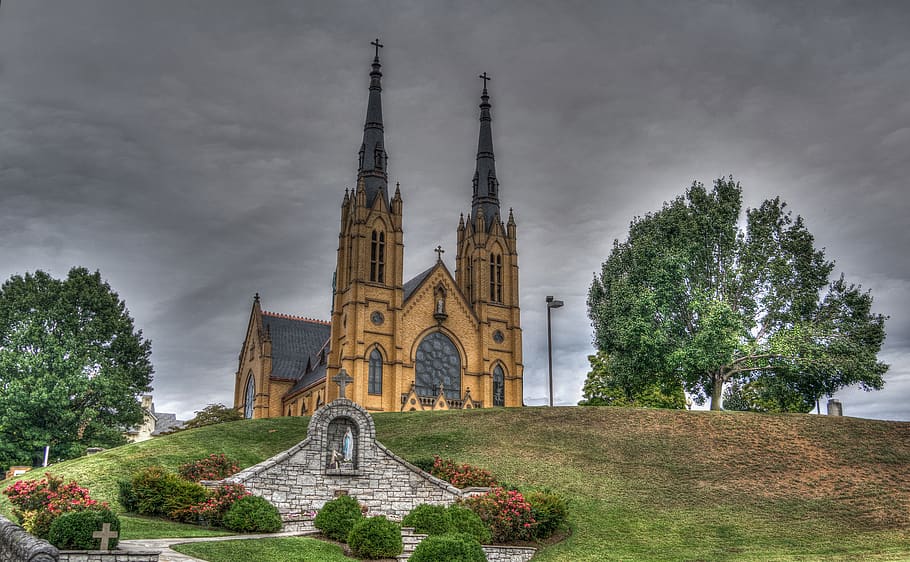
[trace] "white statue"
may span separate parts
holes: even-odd
[[[344,462],[352,462],[353,458],[353,435],[350,427],[348,427],[344,435],[342,443],[342,450],[343,458]]]

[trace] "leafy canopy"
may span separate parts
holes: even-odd
[[[236,409],[218,403],[209,404],[201,410],[195,412],[195,417],[187,422],[181,429],[191,429],[219,423],[242,420],[244,415]]]
[[[611,369],[609,356],[602,352],[588,356],[591,367],[583,388],[583,399],[578,405],[590,406],[644,407],[657,408],[682,409],[686,407],[686,400],[681,383],[677,383],[671,388],[663,388],[657,382],[644,386],[626,380],[619,376]]]
[[[826,260],[800,216],[793,217],[779,197],[764,201],[758,208],[745,210],[744,228],[740,228],[742,189],[732,177],[716,179],[712,191],[699,182],[658,211],[633,219],[626,242],[615,241],[613,250],[589,289],[588,304],[597,349],[608,357],[611,374],[625,387],[637,393],[655,384],[667,389],[680,382],[701,404],[710,396],[712,409],[720,409],[723,384],[732,381],[751,387],[754,409],[807,411],[819,397],[858,382],[865,390],[880,389],[888,366],[876,360],[885,336],[884,316],[871,312],[872,294],[840,279],[829,281],[834,264]]]
[[[134,327],[124,303],[97,272],[91,273],[83,268],[72,268],[65,279],[59,280],[40,270],[24,276],[13,276],[0,287],[0,466],[31,461],[36,452],[50,445],[53,458],[69,458],[80,455],[87,446],[109,447],[124,443],[122,430],[142,422],[143,413],[137,396],[149,390],[153,369],[150,362],[151,344]]]

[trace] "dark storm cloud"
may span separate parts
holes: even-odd
[[[478,73],[491,72],[495,147],[504,208],[514,207],[519,229],[526,402],[546,402],[546,294],[554,294],[567,305],[553,312],[556,403],[577,402],[592,348],[585,301],[588,286],[615,239],[625,237],[629,220],[684,192],[687,185],[730,173],[743,182],[748,206],[779,194],[800,215],[847,279],[873,291],[877,309],[891,316],[883,359],[893,364],[885,392],[842,392],[847,414],[910,420],[910,408],[903,399],[910,387],[910,318],[904,309],[910,294],[907,223],[910,140],[910,12],[904,3],[676,2],[325,3],[305,2],[78,2],[3,2],[0,17],[0,277],[41,268],[62,276],[72,264],[98,268],[127,302],[138,324],[154,342],[156,406],[185,416],[209,402],[232,401],[234,369],[253,293],[261,292],[265,309],[328,318],[341,198],[353,181],[365,107],[372,37],[383,37],[384,109],[391,178],[401,182],[405,216],[405,277],[431,265],[437,243],[453,250],[458,214],[468,210],[477,134]]]

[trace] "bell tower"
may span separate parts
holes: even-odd
[[[487,84],[491,78],[485,73],[479,76],[483,81],[480,108],[480,125],[476,165],[472,183],[473,193],[471,210],[466,220],[462,215],[457,228],[456,282],[469,302],[481,325],[483,349],[488,350],[482,359],[485,381],[482,400],[493,405],[522,406],[522,379],[523,373],[519,299],[516,224],[511,209],[505,224],[500,215],[500,187],[496,172],[493,147],[491,107]]]
[[[353,379],[347,397],[370,409],[384,408],[382,390],[367,385],[371,366],[392,375],[392,364],[398,361],[394,338],[402,301],[403,250],[402,201],[398,185],[390,199],[388,188],[388,155],[385,148],[381,96],[381,68],[379,51],[383,46],[378,39],[371,43],[376,48],[370,75],[369,94],[362,142],[359,152],[356,188],[345,191],[342,204],[335,287],[326,380],[330,380],[343,368]],[[327,403],[338,397],[338,386],[327,383],[325,390]],[[387,375],[382,383],[395,385],[397,377]]]

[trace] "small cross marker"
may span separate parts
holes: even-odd
[[[345,389],[346,385],[351,383],[355,380],[350,376],[348,375],[346,371],[342,368],[337,375],[332,378],[332,381],[339,385],[339,398],[346,398],[345,393]]]
[[[379,53],[379,49],[384,47],[384,45],[380,44],[380,42],[379,38],[375,38],[377,39],[369,44],[373,45],[375,48],[375,58],[378,59]]]
[[[106,522],[102,526],[102,530],[93,532],[92,537],[101,539],[100,547],[99,550],[109,550],[109,540],[118,537],[119,533],[111,530],[111,524]]]
[[[492,78],[488,76],[486,72],[478,76],[484,81],[484,91],[486,91],[487,87],[487,82]]]
[[[434,250],[437,254],[438,258],[437,257],[438,261],[442,261],[442,254],[446,251],[440,246],[442,245],[438,245],[436,249]]]

